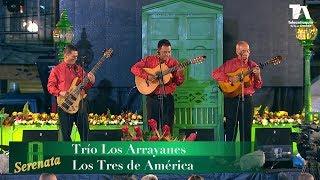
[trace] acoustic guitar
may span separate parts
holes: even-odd
[[[241,78],[243,82],[245,87],[249,87],[251,84],[250,74],[253,72],[253,68],[249,69],[250,68],[239,68],[239,69],[231,73],[227,73],[227,76],[230,77],[238,77],[238,81],[234,82],[234,83],[219,81],[218,82],[219,87],[226,97],[235,97],[241,95],[242,89],[242,85],[240,81]],[[267,65],[271,64],[274,65],[280,64],[283,61],[283,57],[281,56],[276,56],[271,59],[263,63],[261,63],[258,65],[260,68],[261,69]]]
[[[148,74],[153,75],[159,78],[159,74],[162,74],[163,80],[163,84],[167,84],[171,79],[173,76],[172,77],[172,72],[183,69],[189,65],[192,64],[202,63],[205,60],[206,56],[200,56],[193,59],[185,61],[173,67],[169,68],[166,64],[162,63],[161,66],[159,65],[154,68],[143,68]],[[138,90],[141,94],[147,95],[152,93],[159,85],[159,79],[147,80],[137,76],[135,76],[135,83]]]
[[[64,111],[68,113],[72,114],[76,113],[79,109],[79,107],[80,101],[86,97],[86,94],[82,94],[81,91],[86,85],[89,81],[88,76],[87,76],[83,78],[82,82],[78,83],[79,78],[77,77],[73,79],[72,83],[65,96],[58,96],[57,99],[57,103],[60,108]],[[113,51],[110,47],[109,49],[105,49],[103,55],[100,59],[95,65],[89,73],[95,74],[98,69],[107,58],[111,57]]]

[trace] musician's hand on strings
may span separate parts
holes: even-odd
[[[88,75],[87,73],[88,78],[93,85],[95,81],[95,78],[94,74],[93,74],[89,72]]]
[[[154,75],[149,74],[147,79],[150,81],[153,81],[157,79],[158,78]]]
[[[256,75],[258,75],[256,76],[260,75],[260,69],[257,65],[256,67],[254,67],[252,72]]]
[[[66,96],[67,92],[65,91],[60,91],[59,94],[59,96],[64,96],[62,97]]]
[[[82,89],[80,92],[81,96],[84,96],[86,93],[86,91]]]
[[[233,84],[239,81],[240,79],[240,77],[238,76],[231,76],[228,78],[230,83]]]

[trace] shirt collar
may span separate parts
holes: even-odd
[[[246,64],[243,63],[242,60],[237,57],[235,58],[236,60],[239,64],[248,65],[249,65],[249,59]]]
[[[61,63],[61,64],[66,67],[71,68],[76,66],[76,64],[69,64],[64,61]]]

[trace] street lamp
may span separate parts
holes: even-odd
[[[67,11],[65,10],[63,10],[61,14],[60,19],[56,25],[56,26],[53,32],[53,39],[58,48],[58,57],[59,61],[62,61],[63,59],[63,51],[65,46],[71,43],[74,35],[72,26],[69,20],[68,19]]]
[[[302,21],[304,22],[303,24],[298,27],[297,28],[296,37],[300,42],[303,47],[304,53],[304,58],[305,62],[304,67],[304,97],[305,115],[305,119],[308,123],[312,121],[312,107],[311,102],[312,104],[311,93],[311,88],[310,71],[310,67],[311,49],[313,45],[313,41],[314,41],[317,35],[317,31],[318,31],[312,20],[310,18],[309,20],[304,18]]]

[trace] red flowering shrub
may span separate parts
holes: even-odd
[[[149,119],[151,120],[148,120],[148,126],[150,127],[150,131],[145,133],[141,130],[140,126],[135,126],[132,132],[132,134],[128,126],[126,124],[122,129],[123,136],[122,139],[124,141],[143,141],[147,140],[152,141],[173,141],[178,140],[177,138],[173,138],[171,134],[171,130],[170,126],[166,125],[165,124],[162,128],[162,134],[159,134],[157,121],[153,119]],[[196,133],[190,133],[189,137],[181,139],[183,141],[194,141],[197,137]]]

